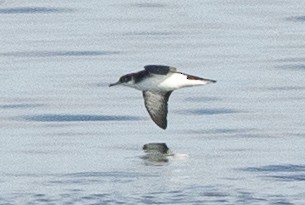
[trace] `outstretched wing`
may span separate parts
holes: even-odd
[[[166,129],[167,125],[168,102],[169,97],[172,92],[172,91],[164,93],[158,92],[147,91],[143,91],[143,95],[145,104],[145,106],[151,118],[160,128],[165,129]]]
[[[176,68],[168,66],[162,65],[148,65],[144,66],[145,70],[149,72],[149,73],[161,75],[165,75],[169,73],[170,72],[175,72],[176,70]]]

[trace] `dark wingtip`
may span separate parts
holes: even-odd
[[[152,117],[151,118],[155,124],[159,127],[164,130],[167,128],[167,121],[163,122],[161,122],[157,120]]]
[[[158,126],[164,130],[167,128],[167,122],[166,122],[162,124],[157,124]]]
[[[218,81],[210,79],[204,79],[203,77],[203,80],[207,81],[209,83],[216,83]]]

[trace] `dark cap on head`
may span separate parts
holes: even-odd
[[[126,74],[128,75],[121,76],[118,82],[110,84],[109,87],[117,85],[124,83],[126,83],[132,80],[132,75],[130,74]]]
[[[125,76],[120,77],[119,82],[121,83],[125,83],[130,81],[131,79],[132,81],[132,75],[128,74],[127,75],[123,75]]]

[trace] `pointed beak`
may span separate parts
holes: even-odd
[[[215,83],[218,81],[215,80],[203,78],[201,78],[201,82],[202,81],[206,84]]]
[[[110,87],[121,84],[119,81],[118,82],[110,84],[109,83],[109,87]]]

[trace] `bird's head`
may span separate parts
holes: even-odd
[[[132,74],[129,74],[121,76],[118,82],[110,84],[109,87],[117,85],[122,85],[129,86],[133,84],[134,84],[134,79]]]

